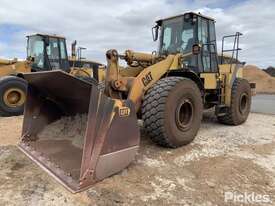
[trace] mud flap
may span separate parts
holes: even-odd
[[[25,154],[44,169],[68,189],[73,193],[81,191],[89,187],[95,183],[105,178],[117,173],[127,167],[134,159],[139,146],[140,137],[134,105],[131,101],[114,100],[106,96],[97,89],[97,85],[88,83],[61,71],[52,71],[48,72],[40,72],[23,75],[29,84],[25,109],[22,135],[19,147]],[[63,132],[71,128],[55,128],[58,134],[63,134],[62,138],[57,138],[46,132],[52,125],[56,125],[58,121],[77,119],[76,122],[68,127],[73,127],[80,122],[75,116],[87,115],[87,122],[85,123],[83,135],[83,144],[77,146],[73,143],[75,136],[67,132]],[[41,137],[41,133],[48,135],[47,137]]]

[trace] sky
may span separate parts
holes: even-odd
[[[143,52],[151,52],[156,50],[158,45],[152,41],[151,28],[156,20],[173,15],[182,14],[188,11],[200,12],[204,15],[210,16],[216,19],[216,28],[218,47],[220,52],[220,48],[222,36],[232,34],[238,31],[244,34],[240,41],[242,50],[240,56],[240,60],[264,68],[275,65],[275,0],[228,0],[148,0],[144,1],[136,0],[122,0],[118,1],[110,0],[80,0],[76,1],[64,0],[49,0],[45,1],[33,0],[22,0],[18,1],[6,0],[0,0],[1,4],[0,11],[0,58],[12,58],[16,57],[20,59],[26,58],[26,36],[30,34],[39,33],[44,33],[61,35],[67,37],[67,46],[69,50],[72,41],[77,39],[78,45],[88,48],[83,54],[87,59],[94,60],[105,63],[105,54],[108,49],[116,49],[120,52],[130,49]]]

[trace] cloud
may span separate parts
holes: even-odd
[[[202,13],[206,13],[214,17],[217,21],[216,26],[217,34],[217,38],[220,39],[225,34],[232,34],[237,31],[243,33],[244,35],[241,39],[241,46],[243,50],[241,52],[241,59],[245,61],[250,64],[255,64],[262,67],[266,67],[269,65],[275,65],[275,53],[274,34],[275,30],[274,25],[274,19],[275,15],[274,11],[275,7],[275,2],[270,0],[265,0],[261,1],[261,9],[259,9],[259,1],[251,0],[238,5],[237,7],[233,7],[227,10],[223,9],[213,9],[205,8],[201,9]]]
[[[79,45],[89,48],[85,53],[88,58],[100,61],[105,63],[105,51],[111,48],[115,48],[122,52],[128,48],[140,51],[150,52],[157,49],[157,44],[152,42],[151,31],[154,21],[159,18],[182,13],[189,10],[195,10],[209,16],[213,16],[216,20],[217,39],[221,40],[222,36],[226,34],[232,34],[239,31],[245,34],[241,39],[243,50],[241,53],[242,60],[252,64],[256,64],[263,67],[270,65],[275,65],[275,47],[273,33],[275,32],[274,23],[274,16],[275,2],[271,0],[262,0],[261,2],[253,0],[239,1],[219,0],[154,0],[140,1],[136,0],[130,1],[123,0],[119,1],[103,0],[99,1],[81,0],[75,2],[62,0],[56,1],[52,0],[44,1],[22,0],[17,4],[9,0],[2,0],[0,10],[0,27],[4,25],[10,25],[16,27],[20,27],[20,30],[4,32],[0,30],[0,55],[3,56],[23,58],[25,57],[26,40],[25,35],[33,33],[46,33],[63,35],[67,37],[68,44],[77,38]],[[2,36],[9,35],[11,41],[7,41]],[[258,8],[260,3],[261,9]]]

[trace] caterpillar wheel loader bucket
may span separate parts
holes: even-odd
[[[78,192],[87,188],[96,182],[114,174],[127,167],[134,158],[139,146],[139,141],[140,137],[134,105],[131,101],[122,101],[109,98],[99,91],[95,85],[78,79],[61,71],[51,71],[47,72],[41,72],[26,74],[24,76],[28,83],[28,90],[24,116],[23,129],[21,140],[18,147],[30,158],[44,169],[72,192]]]

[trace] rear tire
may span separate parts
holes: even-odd
[[[151,139],[156,143],[162,146],[176,148],[189,143],[193,141],[200,127],[202,116],[203,106],[201,93],[196,83],[189,79],[181,77],[168,77],[160,80],[149,89],[145,96],[142,108],[142,118],[144,121],[145,130]]]
[[[227,113],[223,116],[217,116],[218,121],[221,123],[229,125],[239,125],[245,122],[247,119],[250,112],[251,104],[251,90],[250,85],[248,81],[244,79],[237,78],[234,82],[232,87],[231,98],[231,107],[229,108]]]
[[[18,77],[12,76],[6,76],[0,78],[0,115],[3,116],[15,116],[23,114],[24,110],[24,104],[26,99],[27,83],[24,79]]]

